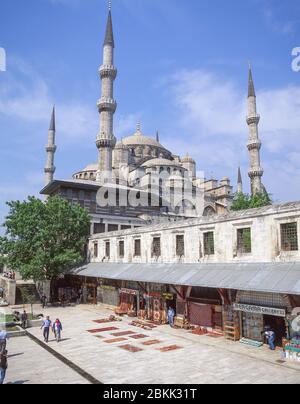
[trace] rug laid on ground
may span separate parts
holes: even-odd
[[[148,341],[142,342],[143,345],[148,346],[149,346],[153,345],[158,344],[163,342],[159,340],[152,340]]]
[[[95,329],[88,330],[86,331],[90,333],[94,334],[92,333],[97,333],[111,331],[116,331],[120,329],[116,327],[105,327],[107,328],[103,328]]]
[[[128,344],[129,345],[125,345],[117,346],[120,348],[129,352],[134,353],[138,352],[143,351],[143,349],[136,347],[132,345]]]
[[[132,331],[123,331],[121,332],[111,333],[111,335],[117,337],[121,337],[129,335],[132,335],[136,333]]]
[[[127,339],[125,338],[116,338],[112,339],[109,339],[102,341],[109,344],[123,342],[127,341]]]
[[[183,347],[176,345],[170,345],[172,346],[168,346],[161,348],[157,348],[157,350],[159,350],[161,352],[168,352],[180,349],[184,348]]]
[[[148,338],[148,336],[146,335],[141,334],[137,334],[135,335],[131,335],[130,338],[137,339],[141,339]]]

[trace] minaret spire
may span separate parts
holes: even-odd
[[[159,144],[160,140],[159,135],[159,131],[157,129],[156,136],[156,140]]]
[[[97,104],[100,117],[100,130],[97,136],[96,144],[99,151],[99,166],[97,174],[97,180],[99,181],[106,180],[111,177],[112,169],[112,153],[116,143],[116,139],[113,133],[113,117],[117,107],[117,104],[113,97],[114,95],[113,87],[114,81],[117,75],[117,71],[114,65],[114,49],[115,45],[114,40],[111,7],[111,2],[109,2],[109,7],[103,50],[103,63],[99,70],[100,77],[102,82],[102,92],[101,97]]]
[[[47,155],[46,165],[44,170],[45,174],[45,184],[47,185],[53,181],[54,175],[56,169],[54,165],[54,161],[55,153],[57,148],[55,144],[56,125],[55,118],[55,107],[53,107],[50,123],[48,135],[48,143],[46,147],[46,151]]]
[[[243,183],[242,178],[241,169],[242,168],[238,167],[238,173],[237,188],[237,192],[239,193],[243,193]]]
[[[256,96],[251,66],[249,66],[248,89],[248,112],[247,123],[249,127],[249,137],[247,146],[249,151],[250,163],[250,167],[248,172],[251,182],[251,194],[253,195],[264,192],[264,188],[261,181],[264,172],[261,166],[260,154],[261,146],[262,145],[258,134],[258,125],[260,120],[260,116],[257,113]]]

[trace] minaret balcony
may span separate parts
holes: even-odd
[[[256,115],[254,116],[249,116],[246,118],[248,126],[249,125],[255,124],[258,125],[258,124],[260,120],[260,115]]]
[[[114,81],[117,75],[117,69],[112,65],[102,65],[99,70],[100,77],[101,79],[106,78],[112,78]]]
[[[260,150],[262,145],[261,141],[257,139],[258,140],[249,141],[247,145],[247,147],[249,151],[257,149],[258,150]]]
[[[264,172],[263,168],[259,167],[255,168],[254,168],[249,171],[248,174],[251,179],[253,179],[257,177],[262,177],[264,173]]]
[[[114,148],[116,144],[116,137],[113,135],[112,135],[108,137],[104,134],[101,135],[103,136],[98,137],[96,141],[96,145],[98,149],[105,148]]]
[[[44,172],[47,174],[54,174],[54,173],[56,169],[56,167],[52,166],[54,167],[45,167]]]
[[[97,105],[99,112],[106,111],[114,113],[115,112],[117,107],[117,103],[115,100],[108,98],[106,98],[102,97],[99,101],[98,99]]]
[[[55,145],[47,145],[46,148],[46,152],[48,153],[52,152],[50,153],[55,153],[57,149],[57,146]]]

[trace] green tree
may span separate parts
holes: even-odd
[[[34,315],[33,310],[33,306],[36,301],[36,296],[28,291],[26,288],[22,288],[21,291],[21,295],[23,303],[23,305],[29,304],[31,308],[31,317],[33,320]]]
[[[3,226],[6,228],[6,235],[0,239],[0,253],[10,269],[19,271],[25,280],[31,279],[35,281],[53,281],[73,267],[82,262],[84,257],[84,250],[90,230],[90,218],[88,212],[78,204],[72,204],[56,195],[44,202],[34,197],[28,197],[27,201],[22,202],[18,201],[8,202],[10,211]]]
[[[272,204],[272,201],[270,197],[267,193],[259,193],[255,195],[251,196],[247,194],[241,193],[236,193],[234,197],[233,202],[231,208],[232,211],[237,211],[249,209],[262,207],[267,206]]]
[[[249,209],[250,203],[250,197],[248,194],[240,193],[240,192],[235,194],[231,208],[232,211],[236,211]]]

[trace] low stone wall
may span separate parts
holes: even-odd
[[[4,297],[6,302],[10,305],[15,305],[16,299],[16,281],[11,279],[6,278],[2,276],[0,276],[0,287],[4,289]]]

